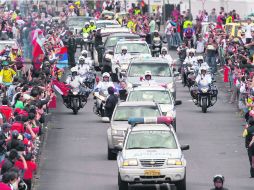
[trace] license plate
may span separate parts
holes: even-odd
[[[160,170],[145,170],[144,173],[145,176],[160,176]]]

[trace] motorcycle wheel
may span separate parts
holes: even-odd
[[[205,98],[203,99],[202,100],[202,112],[205,113],[207,112],[207,99]],[[205,101],[205,102],[204,103],[204,101]]]
[[[76,115],[78,112],[78,106],[77,101],[74,100],[73,103],[73,113]]]

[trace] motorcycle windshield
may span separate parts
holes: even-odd
[[[199,84],[199,88],[208,88],[209,86],[209,84],[207,80],[205,79],[201,80],[200,80]]]
[[[78,80],[73,80],[75,81],[70,82],[70,86],[74,89],[79,88],[80,84]]]

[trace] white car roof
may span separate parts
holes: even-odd
[[[166,131],[172,131],[170,127],[164,124],[137,124],[136,126],[132,127],[132,129],[130,130],[135,131],[143,131],[148,130],[146,131],[151,130]]]
[[[131,91],[136,91],[147,90],[162,91],[167,91],[169,90],[165,88],[157,85],[153,86],[139,86],[132,89]]]

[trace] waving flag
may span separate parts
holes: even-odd
[[[64,96],[67,96],[70,89],[67,85],[62,82],[59,81],[55,79],[54,78],[51,82],[52,85],[55,90],[60,94]]]
[[[33,56],[32,60],[34,64],[35,69],[38,70],[40,68],[41,64],[44,59],[45,53],[44,55],[43,46],[43,41],[42,39],[37,37],[36,40],[33,41],[33,47],[34,45],[32,55]]]
[[[57,48],[55,51],[56,55],[59,59],[57,66],[57,68],[61,68],[59,69],[63,68],[68,67],[68,60],[67,47],[59,47],[61,48]]]

